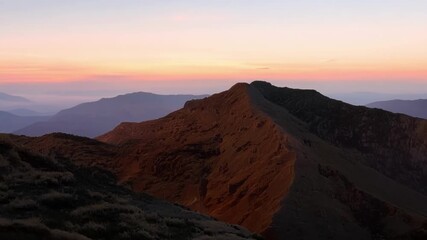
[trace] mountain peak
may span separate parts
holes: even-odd
[[[257,81],[250,84],[244,83],[236,84],[227,91],[216,94],[204,99],[188,102],[183,109],[174,112],[163,118],[147,122],[123,124],[98,139],[122,149],[112,166],[121,182],[131,185],[136,191],[143,191],[178,203],[228,222],[239,224],[273,239],[294,238],[316,239],[323,235],[333,234],[339,239],[349,235],[346,229],[359,229],[350,231],[354,239],[366,239],[369,232],[374,235],[383,230],[374,228],[386,218],[402,221],[398,212],[409,216],[414,207],[421,216],[426,214],[425,198],[422,194],[426,189],[422,183],[426,176],[422,169],[416,166],[425,166],[426,147],[425,132],[427,128],[426,122],[363,107],[356,107],[324,96],[317,91],[275,87],[268,82]],[[337,223],[334,219],[341,219],[351,215],[351,221]],[[332,202],[342,205],[342,210],[335,211]],[[386,211],[381,213],[371,212],[379,206]],[[364,215],[376,214],[374,218],[366,219]],[[318,209],[325,209],[326,214],[319,214]],[[302,219],[311,219],[306,225]],[[401,165],[401,159],[406,159],[405,164]],[[407,198],[399,198],[404,193]]]

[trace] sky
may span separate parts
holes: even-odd
[[[242,81],[265,80],[279,85],[318,89],[328,92],[355,92],[359,91],[421,93],[427,91],[427,0],[222,0],[8,0],[0,0],[0,90],[23,95],[48,95],[56,92],[60,96],[75,93],[90,95],[114,94],[129,91],[153,91],[163,93],[211,93],[229,88],[233,83]]]

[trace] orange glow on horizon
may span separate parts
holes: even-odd
[[[300,79],[318,81],[352,81],[357,80],[361,81],[382,80],[394,81],[395,80],[410,80],[414,81],[427,82],[427,69],[396,68],[376,69],[335,69],[331,68],[295,69],[273,69],[266,67],[255,68],[216,66],[170,66],[165,68],[149,68],[140,71],[134,70],[83,68],[55,68],[29,69],[16,71],[0,72],[0,83],[39,82],[63,82],[81,80],[86,80],[108,78],[122,79],[138,81],[149,80],[219,80],[246,80],[248,81],[257,79],[276,80],[296,80]],[[2,65],[0,69],[4,69]]]

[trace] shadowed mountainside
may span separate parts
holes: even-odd
[[[93,239],[223,239],[252,239],[253,234],[240,227],[219,222],[210,217],[197,214],[179,206],[155,199],[145,194],[136,194],[115,184],[115,179],[111,173],[97,168],[78,167],[61,158],[50,158],[36,154],[10,143],[8,136],[1,136],[0,147],[0,239],[52,239],[84,240]]]
[[[283,108],[306,124],[309,131],[319,137],[340,148],[354,148],[362,153],[364,158],[363,163],[374,168],[378,171],[423,193],[427,193],[427,146],[427,121],[391,113],[385,111],[353,106],[345,103],[328,98],[313,90],[298,90],[287,88],[278,88],[264,82],[255,82],[251,85],[260,91],[266,99]]]
[[[376,108],[381,109],[395,113],[399,113],[408,115],[414,117],[422,118],[427,119],[427,99],[422,99],[418,100],[397,100],[383,101],[371,103],[367,105],[367,107],[372,108]]]
[[[89,137],[95,137],[110,130],[122,122],[127,121],[144,121],[161,117],[182,107],[186,101],[199,98],[206,97],[205,95],[160,95],[149,93],[139,92],[119,96],[112,98],[105,98],[95,102],[83,103],[72,108],[61,111],[48,120],[43,122],[38,122],[17,131],[14,133],[30,136],[39,136],[51,133],[60,132]]]

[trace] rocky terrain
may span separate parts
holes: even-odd
[[[175,202],[227,222],[240,225],[271,239],[425,239],[427,235],[426,173],[427,161],[427,121],[380,110],[354,106],[325,97],[316,91],[278,88],[264,82],[255,82],[251,84],[237,84],[229,90],[202,100],[188,101],[183,108],[160,119],[139,123],[122,123],[112,131],[98,138],[102,143],[90,139],[58,134],[49,135],[39,138],[8,136],[14,142],[48,156],[64,156],[83,166],[97,166],[110,171],[116,176],[121,184],[139,192],[145,192],[160,198]]]
[[[138,194],[116,185],[114,176],[109,172],[93,167],[78,167],[63,158],[51,158],[34,153],[10,142],[9,136],[1,136],[0,149],[0,239],[26,240],[31,239],[83,240],[94,239],[254,239],[259,237],[238,226],[219,222],[210,217],[195,213],[185,208],[159,200],[142,193]]]
[[[264,82],[255,82],[250,85],[238,84],[229,90],[206,99],[188,102],[183,109],[158,120],[140,123],[125,123],[97,139],[117,146],[122,150],[113,169],[122,183],[130,184],[136,191],[144,191],[206,213],[228,222],[239,224],[273,239],[345,239],[409,239],[426,234],[427,199],[425,195],[427,156],[427,122],[378,110],[352,106],[323,96],[315,91],[278,88]]]

